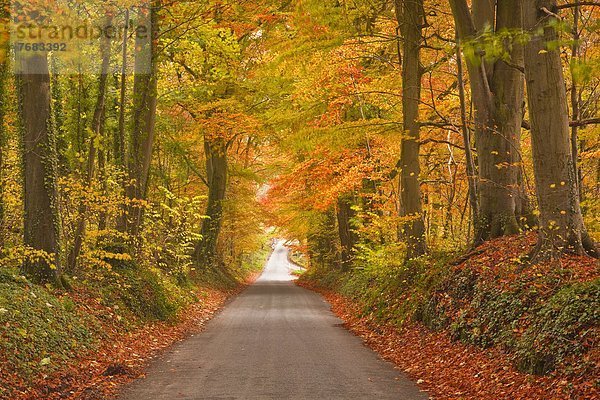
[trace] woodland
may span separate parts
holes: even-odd
[[[600,399],[600,2],[567,0],[200,0],[28,1],[26,8],[2,1],[0,49],[0,399],[105,398],[138,372],[148,356],[187,335],[262,269],[275,237],[288,239],[294,262],[306,268],[298,283],[324,294],[357,334],[441,399]],[[58,47],[40,48],[24,57],[9,29],[21,16],[62,15],[66,8],[121,29],[118,35],[97,37],[86,49],[87,65],[67,70]],[[147,23],[149,37],[144,42],[128,22],[134,17]]]

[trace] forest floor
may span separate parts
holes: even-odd
[[[106,334],[98,348],[64,365],[56,372],[40,377],[33,385],[22,381],[17,374],[10,374],[0,369],[0,386],[5,384],[12,388],[11,393],[7,399],[14,400],[64,399],[97,400],[108,398],[114,395],[118,388],[127,383],[143,376],[146,365],[164,350],[175,343],[202,331],[205,325],[230,299],[244,290],[259,276],[257,272],[248,278],[244,283],[233,289],[199,288],[198,293],[199,301],[190,305],[179,312],[176,322],[152,322],[125,333],[113,319],[106,319],[101,328]],[[99,300],[82,293],[69,294],[81,307],[85,308],[91,313],[101,314],[114,312],[111,308],[101,305]]]

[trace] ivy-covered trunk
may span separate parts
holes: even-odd
[[[51,105],[50,78],[46,53],[18,60],[21,73],[17,77],[22,128],[22,142],[24,193],[24,244],[31,249],[22,267],[24,274],[34,281],[42,283],[49,282],[60,285],[60,221],[56,175],[57,162],[55,137],[51,123]]]
[[[154,4],[149,10],[149,14],[145,17],[150,28],[151,36],[149,41],[136,35],[134,88],[133,107],[133,126],[128,148],[128,173],[129,181],[125,189],[126,195],[130,203],[127,208],[127,217],[119,225],[120,230],[124,230],[132,237],[137,236],[141,227],[144,211],[143,203],[146,199],[149,184],[150,170],[155,134],[155,127],[157,96],[157,55],[158,25],[157,8]],[[125,221],[125,229],[122,228]]]
[[[331,208],[325,211],[313,214],[309,223],[309,229],[307,237],[308,254],[310,266],[314,268],[339,268],[341,263],[339,248],[339,241],[336,223],[336,214],[332,206]]]

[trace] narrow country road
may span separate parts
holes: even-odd
[[[315,400],[338,399],[372,399],[418,400],[429,398],[390,364],[382,360],[356,337],[340,326],[342,321],[333,315],[328,304],[318,295],[295,285],[287,258],[287,250],[282,244],[278,244],[261,278],[232,302],[209,324],[204,332],[175,346],[150,366],[146,378],[138,380],[123,391],[120,400],[235,399],[304,399]]]

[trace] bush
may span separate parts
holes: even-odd
[[[168,320],[174,317],[180,308],[195,299],[191,290],[180,287],[171,278],[163,276],[161,272],[138,267],[131,269],[125,269],[118,271],[111,271],[107,278],[102,284],[101,291],[104,303],[109,306],[117,305],[128,313],[132,321],[139,319],[147,321],[154,320]]]

